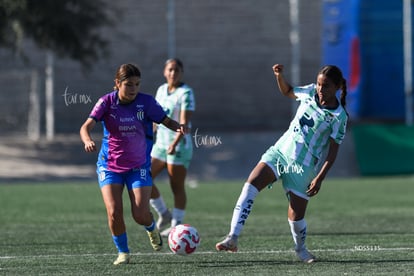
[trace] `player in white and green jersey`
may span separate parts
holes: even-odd
[[[191,134],[189,133],[182,137],[175,147],[176,154],[164,155],[164,153],[160,153],[160,151],[166,152],[168,148],[174,141],[177,134],[160,124],[157,129],[157,134],[156,143],[154,146],[155,150],[153,150],[152,155],[154,157],[172,164],[183,165],[188,169],[191,158],[192,149]],[[177,87],[173,93],[170,93],[167,82],[158,88],[155,99],[159,102],[168,116],[179,122],[182,122],[181,118],[182,112],[195,112],[195,104],[193,92],[191,87],[184,83]],[[186,126],[191,129],[191,122],[189,121]]]
[[[168,236],[171,228],[183,222],[187,200],[184,183],[193,152],[193,148],[190,131],[184,135],[175,133],[161,125],[159,125],[156,134],[156,141],[151,152],[152,160],[151,168],[153,179],[164,169],[167,169],[170,180],[170,184],[174,197],[174,207],[170,213],[159,191],[154,184],[153,188],[150,203],[158,214],[159,218],[156,226],[160,229],[171,223],[171,227],[161,232],[161,236]],[[182,82],[183,72],[183,63],[178,59],[168,59],[165,65],[164,74],[167,82],[159,87],[155,97],[169,117],[173,118],[191,130],[191,117],[195,109],[195,101],[192,88]]]
[[[345,137],[346,127],[348,116],[344,108],[347,91],[345,80],[340,69],[334,65],[325,66],[318,72],[316,84],[293,88],[283,77],[283,65],[275,64],[273,69],[280,90],[283,95],[296,100],[300,102],[295,116],[291,122],[289,128],[276,143],[265,152],[259,162],[253,170],[244,186],[234,209],[229,234],[224,240],[216,244],[216,250],[237,252],[237,240],[250,213],[257,194],[264,188],[277,180],[281,179],[289,201],[288,212],[288,220],[295,245],[295,250],[300,260],[307,263],[315,261],[315,257],[308,251],[305,245],[306,233],[306,222],[304,218],[308,200],[319,192],[323,180],[336,158],[339,147]],[[337,90],[341,90],[340,100],[336,97]]]
[[[339,104],[332,108],[321,108],[319,102],[313,99],[316,97],[316,84],[311,84],[306,86],[294,88],[293,92],[300,104],[296,114],[285,134],[277,141],[276,145],[283,154],[296,162],[304,165],[309,166],[319,160],[323,152],[325,152],[329,144],[328,141],[331,137],[336,143],[340,144],[344,138],[346,129],[347,115],[342,105]]]

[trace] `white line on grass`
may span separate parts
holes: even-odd
[[[20,256],[0,256],[0,260],[22,258],[38,259],[43,258],[59,258],[82,257],[93,257],[112,256],[116,256],[116,254],[102,253],[104,254],[68,254],[42,255]],[[313,252],[339,252],[337,253],[346,252],[357,252],[380,251],[414,251],[414,247],[407,247],[405,248],[380,248],[373,250],[367,250],[345,249],[316,249],[310,250]],[[236,253],[231,254],[280,254],[293,253],[293,250],[255,250],[251,251],[239,251]],[[130,255],[135,256],[145,256],[168,255],[173,255],[173,252],[164,252],[142,253],[130,253]],[[218,252],[214,251],[200,251],[193,254],[200,255],[205,255],[218,254]]]

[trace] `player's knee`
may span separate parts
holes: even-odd
[[[123,214],[121,210],[118,210],[114,208],[115,209],[111,209],[107,210],[107,214],[109,222],[112,224],[117,224],[123,222]]]
[[[147,225],[151,224],[152,220],[152,218],[149,212],[145,212],[139,211],[141,212],[134,212],[133,211],[132,216],[136,223],[140,224],[141,225]]]

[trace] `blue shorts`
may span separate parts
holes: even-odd
[[[148,167],[144,165],[143,167],[131,170],[126,172],[120,173],[113,172],[109,170],[103,166],[98,166],[97,169],[98,180],[100,188],[106,185],[121,184],[126,186],[129,191],[135,188],[139,188],[147,186],[152,186],[152,177],[150,171]]]

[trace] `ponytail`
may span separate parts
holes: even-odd
[[[346,79],[343,78],[342,81],[341,89],[340,100],[341,105],[345,108],[346,104],[347,88]]]

